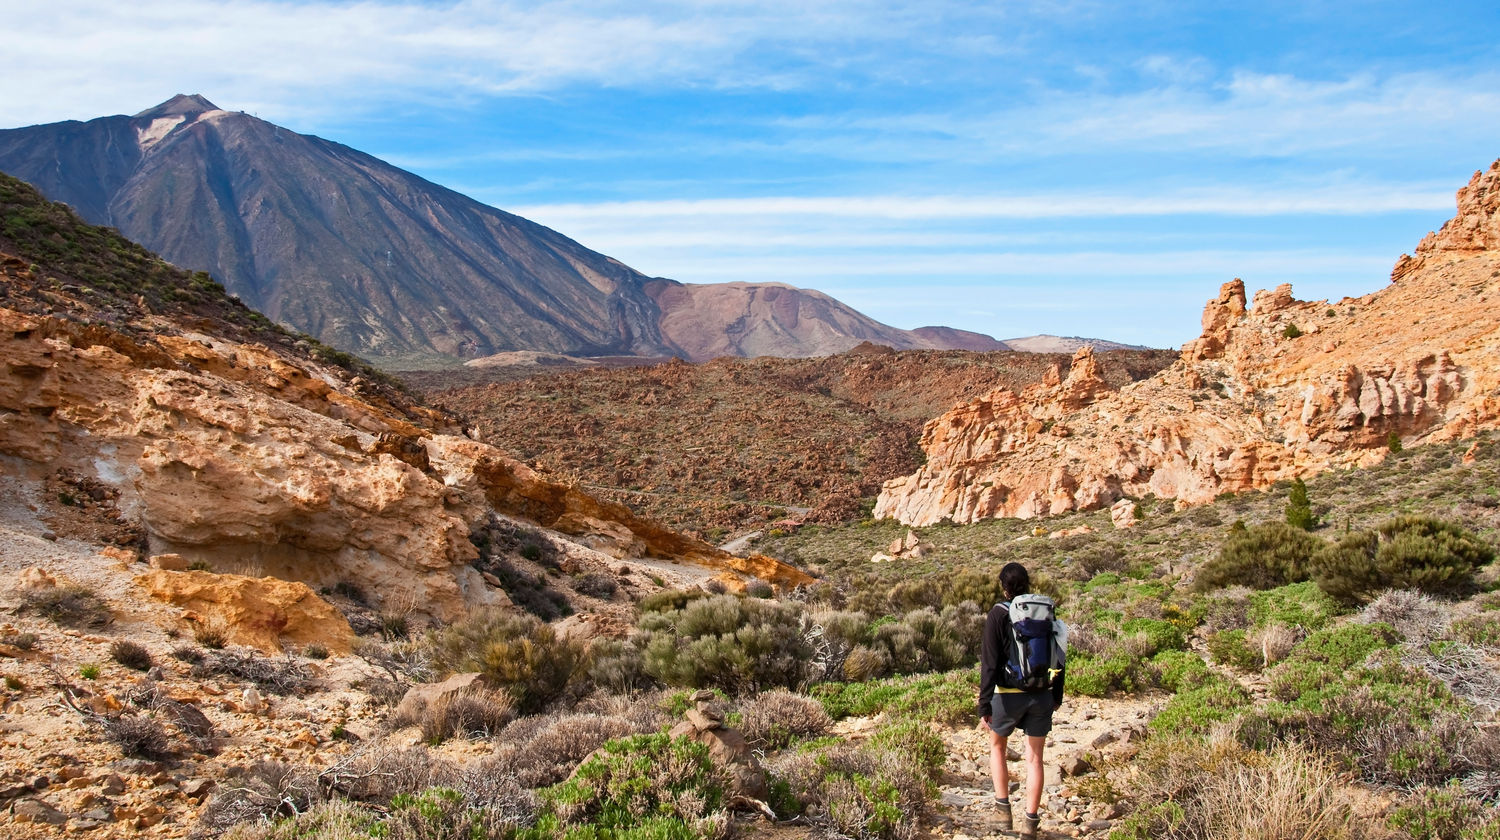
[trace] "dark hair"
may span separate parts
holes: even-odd
[[[1011,562],[1003,567],[999,576],[1001,585],[1005,592],[1007,599],[1030,593],[1030,578],[1026,568],[1019,563]]]

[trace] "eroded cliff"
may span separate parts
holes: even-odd
[[[784,585],[808,579],[774,560],[736,558],[571,487],[545,480],[493,447],[462,437],[447,416],[420,406],[369,380],[372,372],[318,359],[307,343],[282,332],[234,326],[258,323],[207,280],[164,268],[150,290],[125,267],[144,265],[131,246],[6,182],[6,225],[0,251],[0,461],[8,478],[41,488],[63,476],[98,491],[133,537],[114,547],[136,561],[163,554],[179,555],[183,565],[253,577],[270,576],[319,588],[351,583],[381,604],[448,620],[470,607],[509,603],[503,588],[472,565],[480,555],[470,535],[500,515],[535,524],[601,562],[639,559],[756,576]],[[106,246],[95,255],[107,273],[89,261],[37,255],[25,235],[41,225],[79,254],[90,236]]]
[[[1337,301],[1297,301],[1289,285],[1255,293],[1248,306],[1241,281],[1226,283],[1204,311],[1201,337],[1183,347],[1181,360],[1151,379],[1113,390],[1099,376],[1091,350],[1081,349],[1066,380],[1014,392],[1002,389],[955,408],[927,424],[921,443],[929,460],[917,473],[885,483],[874,514],[919,526],[947,519],[964,523],[992,517],[1031,517],[1106,506],[1121,498],[1152,494],[1187,505],[1332,468],[1367,465],[1383,458],[1394,441],[1406,446],[1455,439],[1500,426],[1500,220],[1499,160],[1459,191],[1457,215],[1397,262],[1390,285],[1369,295]]]

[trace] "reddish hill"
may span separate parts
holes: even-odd
[[[841,355],[810,359],[720,359],[697,366],[678,361],[648,367],[587,369],[514,381],[515,370],[499,371],[486,383],[482,369],[418,374],[406,378],[436,404],[468,418],[484,440],[546,468],[573,473],[591,489],[668,522],[713,537],[735,529],[804,513],[813,521],[841,521],[857,515],[882,482],[915,469],[922,461],[916,444],[923,422],[955,404],[1002,387],[1018,388],[1045,380],[1050,371],[1067,372],[1068,356],[1013,352],[903,351],[867,344]],[[1118,385],[1152,375],[1176,357],[1167,351],[1101,353],[1106,378]]]

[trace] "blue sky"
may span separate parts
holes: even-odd
[[[1491,2],[1407,3],[949,2],[681,0],[677,2],[230,2],[59,0],[45,4],[0,0],[8,33],[6,83],[0,87],[0,126],[137,112],[181,91],[357,147],[481,200],[548,225],[643,272],[688,282],[775,281],[823,290],[894,326],[949,325],[1005,337],[1047,332],[1174,346],[1196,335],[1202,304],[1235,275],[1255,289],[1289,281],[1303,299],[1365,294],[1382,286],[1396,257],[1451,215],[1454,190],[1500,155],[1500,5]]]

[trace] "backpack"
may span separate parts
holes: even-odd
[[[1026,691],[1037,691],[1051,688],[1053,680],[1063,667],[1066,655],[1060,639],[1060,623],[1056,620],[1054,603],[1049,597],[1033,594],[1017,596],[1011,602],[997,605],[1007,607],[1012,629],[1011,647],[1006,668],[1011,686]]]

